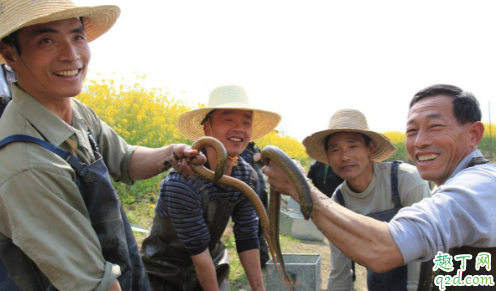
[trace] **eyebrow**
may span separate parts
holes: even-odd
[[[439,113],[432,113],[434,114],[430,114],[426,116],[426,120],[427,119],[439,118],[443,116]],[[407,125],[409,125],[415,122],[416,120],[417,119],[412,119],[407,122]]]
[[[224,111],[221,115],[223,116],[228,115],[233,115],[235,114],[234,110],[228,110]],[[250,120],[252,119],[252,115],[247,114],[243,114],[243,117],[246,118],[250,119]]]
[[[58,33],[59,31],[55,29],[51,28],[40,28],[40,29],[33,32],[32,35],[33,36],[42,35],[40,34],[49,33]],[[84,30],[83,26],[78,26],[70,31],[71,34],[80,33],[85,33],[85,28]]]
[[[345,143],[349,143],[353,144],[359,142],[359,140],[355,139],[349,139],[344,142]],[[337,146],[339,142],[336,142],[332,144],[327,148],[333,148]]]

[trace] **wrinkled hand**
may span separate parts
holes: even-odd
[[[184,144],[177,144],[172,147],[170,162],[172,166],[183,178],[187,178],[196,174],[188,163],[190,162],[195,165],[203,165],[206,161],[206,157],[202,153],[197,150],[191,149],[191,146]]]
[[[273,161],[269,161],[269,165],[264,166],[262,170],[264,174],[268,175],[268,183],[272,186],[275,191],[288,195],[290,195],[293,199],[299,203],[299,200],[295,185],[281,168]],[[302,169],[300,166],[300,170]]]

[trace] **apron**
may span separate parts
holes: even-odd
[[[56,154],[68,162],[76,173],[76,184],[86,205],[92,225],[100,242],[103,256],[106,261],[119,265],[121,269],[121,275],[118,280],[123,291],[136,291],[149,290],[149,284],[140,258],[137,244],[122,206],[110,180],[107,168],[99,152],[93,136],[89,133],[89,139],[95,155],[96,161],[88,165],[79,162],[76,156],[70,152],[57,147],[50,143],[27,135],[11,135],[0,142],[0,148],[12,142],[28,142],[35,143]],[[9,280],[16,283],[19,291],[57,290],[33,262],[10,240],[0,242],[0,258],[3,262],[8,272],[0,272],[0,281]],[[1,290],[13,290],[17,289],[0,289]]]
[[[407,291],[407,265],[402,266],[383,273],[377,273],[367,268],[367,285],[369,291]],[[369,214],[367,216],[383,222],[389,222],[398,212],[402,208],[399,195],[398,186],[398,167],[401,162],[399,161],[393,161],[391,168],[391,180],[392,200],[394,204],[394,208],[387,210]],[[336,192],[338,203],[345,207],[345,203],[340,188]],[[353,275],[355,273],[354,262],[352,262]]]
[[[193,262],[184,245],[178,237],[170,218],[156,215],[153,224],[150,234],[143,242],[142,249],[142,259],[147,271],[151,286],[153,291],[198,291],[203,290],[198,280]],[[211,236],[208,248],[212,257],[216,270],[218,285],[228,278],[230,270],[228,256],[226,248],[222,242],[221,238],[237,203],[245,199],[244,195],[235,202],[231,202],[221,199],[214,201],[210,201],[207,186],[210,184],[200,179],[198,175],[191,177],[195,182],[202,197],[202,204],[204,219]]]

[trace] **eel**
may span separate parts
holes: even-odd
[[[270,221],[264,206],[257,193],[247,184],[242,181],[232,177],[224,175],[225,168],[218,167],[219,164],[226,164],[226,158],[224,146],[217,139],[210,137],[202,137],[193,143],[192,149],[200,150],[205,147],[213,147],[217,154],[217,165],[215,173],[201,165],[196,165],[190,164],[193,170],[201,177],[206,180],[220,185],[234,188],[242,193],[252,204],[258,216],[266,238],[273,261],[279,276],[286,287],[292,288],[293,284],[285,269],[279,241],[279,223],[280,193],[273,192],[271,187],[270,216]],[[295,177],[293,181],[298,185],[302,184],[301,179],[306,182],[306,178],[287,155],[282,151],[275,147],[269,146],[268,152],[264,155],[262,151],[262,157],[266,162],[270,159],[277,163],[284,169],[288,169],[291,173],[290,178]],[[308,192],[300,194],[300,201],[307,201],[309,196],[311,205],[310,188],[307,183],[307,188],[300,186],[296,189],[303,189]],[[274,202],[274,197],[278,196],[278,201]],[[306,206],[307,211],[311,211],[311,206],[309,210]],[[222,170],[222,176],[218,171]]]
[[[273,161],[287,174],[289,178],[295,185],[300,201],[301,212],[306,220],[310,219],[310,215],[313,208],[313,201],[311,195],[311,189],[304,174],[300,170],[296,164],[286,153],[275,146],[269,145],[264,147],[261,153],[262,161],[265,165],[269,165],[269,161]],[[270,212],[270,232],[278,235],[272,237],[274,245],[280,246],[279,235],[279,215],[281,203],[281,193],[274,190],[273,186],[271,184],[270,189],[269,214]],[[281,268],[286,276],[287,276],[281,251],[279,247],[276,251],[277,262],[281,264]],[[273,257],[274,263],[276,261]]]

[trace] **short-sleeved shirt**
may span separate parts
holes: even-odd
[[[114,282],[118,275],[112,265],[105,262],[97,236],[91,224],[85,204],[75,183],[75,172],[62,158],[35,144],[18,142],[8,145],[0,150],[0,240],[9,239],[33,260],[54,286],[60,290],[92,290],[106,284],[100,282]],[[74,150],[66,140],[70,139],[76,147],[75,151],[80,161],[88,164],[96,161],[87,134],[88,128],[95,137],[106,166],[114,180],[132,184],[133,182],[128,174],[129,161],[136,147],[130,146],[121,138],[88,107],[75,99],[71,99],[72,113],[71,125],[67,124],[30,95],[13,85],[12,89],[13,97],[0,120],[0,139],[15,134],[23,134],[42,139],[66,150]]]
[[[193,178],[183,179],[177,172],[173,171],[163,179],[159,198],[156,209],[156,214],[163,217],[169,217],[181,241],[185,246],[188,252],[192,256],[202,253],[208,246],[210,239],[210,234],[204,219],[202,203],[202,195],[198,187]],[[210,202],[221,199],[234,203],[242,199],[235,207],[232,214],[232,219],[234,223],[233,230],[236,242],[237,251],[241,252],[252,249],[259,248],[258,234],[258,217],[254,208],[249,199],[243,199],[244,194],[233,188],[229,187],[223,187],[200,178],[201,184],[206,184]],[[249,184],[250,180],[250,167],[242,158],[238,158],[238,166],[233,167],[231,176]],[[258,193],[258,182],[256,188]]]
[[[365,215],[395,208],[392,198],[391,181],[391,162],[372,162],[374,174],[372,179],[367,188],[362,193],[357,193],[351,190],[345,181],[337,188],[341,190],[347,208],[357,213]],[[417,170],[414,166],[405,163],[401,163],[398,168],[398,189],[400,200],[402,206],[409,206],[423,199],[432,196],[427,182],[421,178]],[[331,272],[329,276],[329,290],[350,290],[352,285],[351,260],[338,249],[331,244]],[[407,290],[416,290],[418,282],[420,264],[415,262],[408,264]],[[337,198],[334,194],[332,199],[337,202]]]
[[[449,249],[464,246],[483,248],[496,247],[496,220],[493,213],[496,208],[496,165],[492,164],[477,165],[469,168],[465,168],[474,157],[484,157],[480,151],[476,150],[465,157],[455,169],[446,182],[435,189],[431,198],[425,199],[411,207],[403,208],[388,225],[390,231],[403,256],[404,262],[419,260],[425,261],[433,259],[438,251],[448,253]]]

